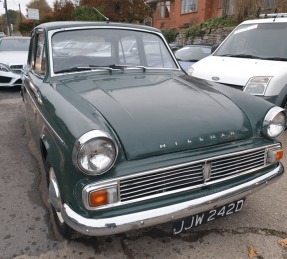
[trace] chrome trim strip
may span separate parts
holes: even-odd
[[[212,157],[205,159],[195,161],[167,167],[155,169],[126,176],[110,179],[112,180],[107,180],[87,185],[83,188],[82,195],[82,199],[86,209],[95,211],[96,210],[101,210],[109,208],[112,208],[141,201],[143,201],[168,195],[191,190],[211,185],[228,180],[251,173],[266,167],[271,164],[266,164],[261,167],[257,167],[254,169],[250,169],[244,172],[245,173],[240,172],[231,176],[223,178],[223,179],[208,181],[204,183],[195,185],[190,187],[186,187],[178,190],[163,192],[165,193],[160,193],[141,198],[136,198],[132,200],[126,201],[121,201],[122,197],[120,191],[120,181],[141,176],[149,175],[149,174],[175,169],[179,167],[189,166],[194,164],[198,164],[208,162],[227,157],[247,153],[252,152],[258,150],[268,149],[276,147],[277,148],[281,148],[281,145],[277,143],[278,144],[269,145],[265,146],[227,154],[219,156]],[[111,185],[112,184],[118,184],[118,193],[119,201],[118,203],[110,204],[96,208],[94,207],[90,207],[87,201],[88,193],[89,191]]]
[[[110,235],[146,227],[148,227],[176,220],[210,210],[216,207],[221,206],[246,197],[277,180],[283,175],[284,171],[283,165],[280,162],[277,167],[269,172],[255,179],[227,190],[216,193],[203,197],[173,205],[134,213],[108,218],[98,218],[100,219],[85,218],[73,211],[69,205],[63,203],[61,214],[65,222],[71,227],[82,234],[94,236],[99,236]]]
[[[284,129],[286,128],[287,124],[287,111],[284,109],[280,107],[275,106],[270,109],[265,116],[264,120],[263,121],[263,131],[264,135],[268,138],[274,139],[278,137],[282,134],[284,133]],[[278,135],[273,137],[269,136],[268,131],[268,127],[270,126],[270,122],[274,120],[273,119],[281,112],[283,112],[285,115],[285,125],[286,126],[282,127],[282,132]]]
[[[26,86],[23,86],[26,88],[28,95],[30,98],[35,108],[45,122],[46,124],[51,130],[60,141],[62,144],[66,146],[65,142],[64,141],[58,134],[50,124],[45,118],[44,116],[37,106],[34,100]]]
[[[177,69],[173,69],[176,71],[182,71],[182,70],[177,60],[168,46],[168,44],[166,40],[160,32],[148,30],[149,29],[137,28],[133,28],[118,26],[103,26],[105,25],[98,26],[94,25],[96,26],[91,26],[73,27],[58,29],[48,31],[49,49],[50,70],[51,71],[50,73],[51,77],[57,77],[55,76],[65,75],[63,74],[55,74],[54,71],[53,57],[52,55],[53,51],[52,50],[52,46],[51,42],[53,34],[57,33],[57,32],[74,30],[91,29],[112,29],[125,30],[129,30],[140,31],[149,33],[156,34],[162,39],[166,46],[173,60],[177,66]],[[166,70],[173,70],[171,69],[167,69],[166,67]]]
[[[114,139],[107,133],[105,131],[99,130],[92,130],[85,133],[79,138],[75,141],[72,153],[72,160],[74,165],[82,172],[88,175],[92,175],[93,176],[103,174],[109,170],[114,164],[117,158],[118,154],[118,146]],[[106,169],[100,173],[96,173],[88,171],[83,168],[79,165],[78,156],[79,152],[83,146],[85,144],[89,141],[98,138],[104,138],[109,140],[114,145],[115,151],[115,157],[113,163]]]

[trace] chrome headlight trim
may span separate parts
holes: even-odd
[[[263,134],[267,137],[272,139],[276,138],[282,134],[285,130],[287,121],[286,116],[286,110],[280,107],[276,107],[278,106],[271,108],[267,113],[264,119],[263,124]],[[282,123],[278,124],[279,123],[274,121],[276,117],[281,116],[282,114],[281,122]],[[272,130],[271,126],[276,126],[278,127],[274,129],[274,127]]]
[[[118,152],[118,147],[117,145],[110,135],[103,131],[99,130],[93,130],[84,134],[78,139],[75,142],[72,154],[72,159],[73,163],[79,170],[88,175],[93,175],[91,176],[103,174],[108,171],[114,164],[117,158]],[[85,145],[87,145],[93,141],[97,141],[95,140],[100,140],[105,141],[110,143],[113,149],[114,154],[113,159],[106,167],[100,170],[86,169],[81,163],[80,158],[81,152],[85,147]]]
[[[194,72],[194,68],[190,66],[186,71],[188,75],[192,76],[193,72]]]
[[[254,77],[251,77],[244,88],[243,91],[253,95],[263,96],[265,93],[269,83],[272,78],[271,76],[258,76]]]
[[[4,64],[5,63],[0,63],[0,71],[5,72],[11,72],[11,70],[8,65]]]

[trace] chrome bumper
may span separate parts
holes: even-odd
[[[68,225],[77,231],[85,235],[98,236],[110,235],[137,229],[156,225],[172,221],[196,214],[213,209],[215,207],[224,205],[247,196],[264,187],[278,179],[283,175],[284,169],[281,163],[279,163],[278,167],[267,173],[255,179],[227,190],[223,191],[196,199],[168,206],[136,213],[109,218],[95,219],[85,218],[74,212],[67,204],[63,204],[61,213],[64,220]]]

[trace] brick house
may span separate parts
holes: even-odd
[[[177,28],[183,28],[199,24],[211,18],[216,17],[221,17],[223,12],[223,4],[224,0],[160,0],[150,0],[145,2],[150,6],[152,13],[152,26],[160,29]]]
[[[150,25],[159,29],[167,29],[174,28],[179,29],[197,25],[211,18],[222,17],[222,15],[234,15],[236,6],[236,0],[148,0],[144,2],[149,5],[152,13],[152,21]],[[285,0],[249,0],[248,9],[251,2],[253,7],[254,8],[257,6],[261,6],[267,9],[276,8],[281,4],[286,5]],[[255,13],[255,10],[252,11]]]

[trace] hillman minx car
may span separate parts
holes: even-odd
[[[281,144],[274,139],[284,131],[286,124],[285,110],[263,100],[221,85],[190,77],[183,72],[164,38],[159,30],[146,26],[100,22],[56,22],[39,25],[32,32],[27,66],[24,67],[22,92],[27,119],[43,160],[48,180],[48,196],[58,228],[65,237],[72,238],[76,232],[95,236],[108,235],[170,222],[171,231],[176,234],[212,220],[238,212],[244,207],[245,198],[250,194],[268,185],[282,176],[284,171],[280,160],[283,154]],[[76,43],[68,52],[60,48],[68,41]],[[125,46],[133,46],[128,52]],[[94,43],[88,48],[82,47]]]
[[[238,26],[233,31],[211,55],[192,65],[187,74],[195,77],[217,82],[227,85],[236,89],[242,90],[253,95],[258,96],[279,106],[285,108],[287,107],[287,14],[277,13],[275,14],[261,14],[260,17],[265,19],[258,19],[245,21]]]

